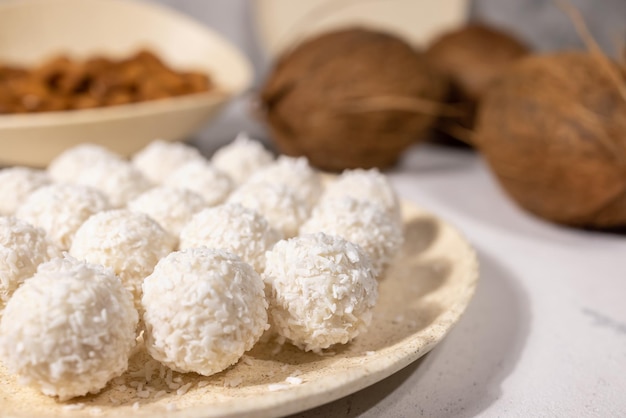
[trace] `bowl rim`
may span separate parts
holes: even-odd
[[[179,21],[184,24],[192,26],[209,38],[213,39],[230,51],[241,67],[241,80],[234,86],[226,86],[216,85],[213,89],[208,91],[139,102],[96,108],[28,113],[17,113],[0,114],[0,129],[8,129],[55,126],[127,119],[148,115],[156,115],[170,112],[174,109],[179,111],[219,104],[244,93],[250,88],[253,78],[252,66],[247,56],[234,44],[218,32],[187,15],[176,10],[159,4],[133,0],[88,0],[95,3],[108,4],[115,3],[124,7],[143,9],[149,9],[153,12]],[[8,10],[42,4],[49,5],[63,3],[69,4],[82,2],[84,5],[85,0],[57,0],[53,2],[48,0],[5,0],[0,3],[0,14]]]
[[[9,114],[0,115],[0,129],[11,129],[23,127],[48,127],[65,125],[129,119],[149,115],[157,115],[171,112],[172,110],[181,111],[219,104],[236,95],[223,90],[215,90],[207,92],[196,93],[146,101],[95,108],[54,111],[31,113]]]

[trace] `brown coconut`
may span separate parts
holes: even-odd
[[[394,163],[402,151],[417,139],[422,138],[434,122],[448,84],[426,61],[423,56],[404,41],[393,35],[360,28],[352,28],[324,34],[304,42],[280,58],[262,90],[261,98],[267,121],[277,146],[283,153],[294,156],[306,155],[311,163],[323,169],[332,170],[361,167],[387,167]]]
[[[532,56],[522,59],[508,69],[506,76],[502,77],[491,86],[481,102],[475,142],[505,190],[525,209],[545,219],[574,226],[611,227],[626,225],[626,95],[624,91],[624,75],[616,63],[585,52],[571,52]]]
[[[476,110],[478,103],[487,90],[490,84],[513,62],[529,53],[529,48],[522,42],[511,34],[500,29],[477,23],[469,25],[445,34],[435,40],[425,52],[426,58],[450,79],[451,87],[447,101],[455,104],[462,113],[456,117],[442,117],[438,123],[440,130],[454,136],[456,132],[464,132],[456,130],[456,124],[465,129],[473,129]]]

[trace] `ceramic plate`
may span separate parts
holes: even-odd
[[[0,366],[0,415],[7,417],[90,417],[94,416],[205,417],[280,416],[308,409],[353,393],[390,375],[427,353],[444,337],[459,318],[471,299],[478,279],[478,266],[474,251],[458,232],[443,221],[411,204],[404,203],[404,214],[406,243],[384,279],[380,281],[380,297],[370,330],[352,343],[321,355],[302,352],[290,345],[280,346],[271,340],[259,344],[236,365],[212,377],[166,372],[165,368],[155,367],[147,384],[144,365],[148,356],[141,350],[132,358],[130,370],[114,385],[110,385],[98,395],[79,398],[67,403],[60,403],[29,388],[23,387]]]

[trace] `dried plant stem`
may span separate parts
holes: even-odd
[[[467,145],[474,147],[476,146],[474,141],[475,135],[474,131],[459,124],[457,123],[437,128],[444,133],[449,135]]]
[[[559,8],[568,15],[574,26],[578,34],[586,45],[590,53],[597,59],[601,69],[605,72],[606,76],[610,78],[615,85],[623,99],[626,101],[626,82],[618,69],[613,64],[610,58],[608,58],[592,35],[580,12],[567,0],[555,0]]]

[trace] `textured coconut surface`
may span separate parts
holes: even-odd
[[[379,284],[380,298],[376,307],[372,324],[368,331],[349,344],[329,350],[321,355],[304,352],[288,344],[281,346],[272,338],[260,342],[235,365],[220,373],[210,377],[172,372],[149,358],[141,346],[131,359],[129,370],[121,377],[114,380],[100,393],[62,403],[21,385],[0,364],[0,410],[3,417],[67,417],[118,416],[183,417],[247,416],[264,417],[285,415],[314,407],[355,392],[392,374],[424,355],[443,339],[462,314],[472,297],[478,280],[478,265],[474,250],[456,230],[441,220],[406,201],[403,206],[406,243]]]

